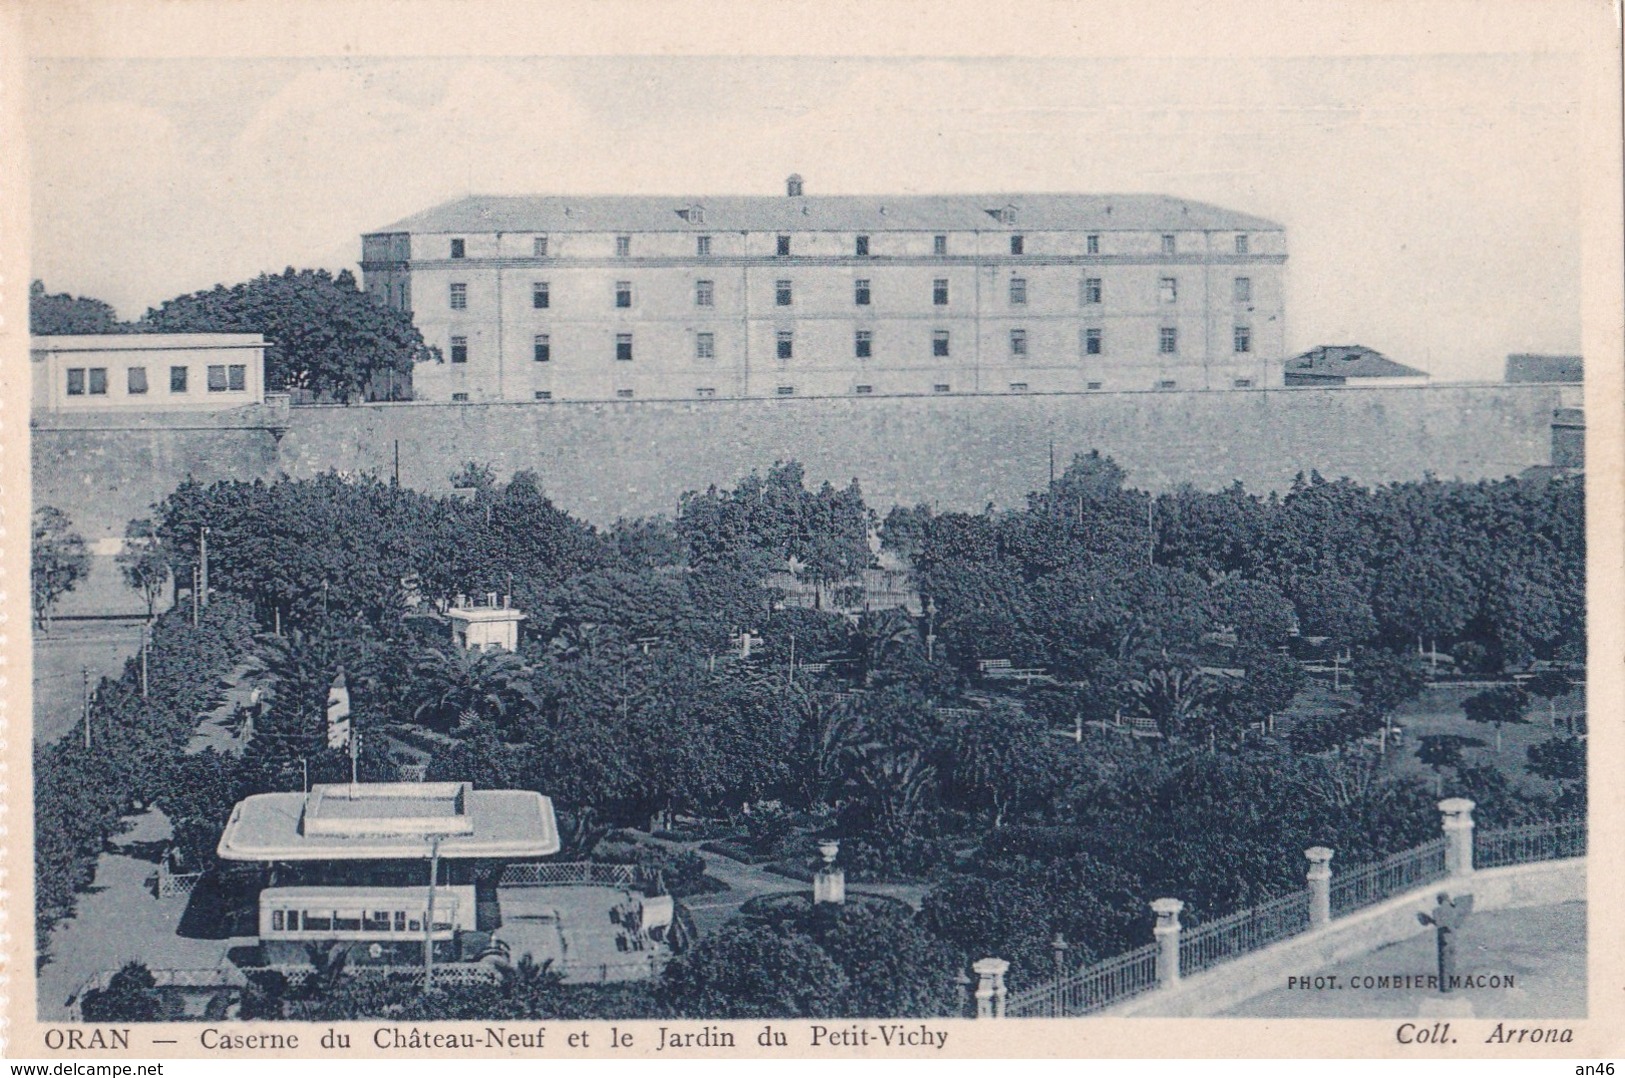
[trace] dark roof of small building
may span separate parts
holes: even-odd
[[[1564,355],[1519,353],[1507,355],[1505,381],[1512,383],[1581,383],[1583,379],[1583,358],[1578,355]]]
[[[977,195],[726,196],[468,196],[422,211],[373,233],[540,232],[855,231],[963,231],[1002,228],[1013,231],[1098,229],[1102,231],[1195,230],[1274,231],[1283,228],[1276,222],[1213,205],[1157,194],[1001,194]]]
[[[1425,376],[1425,372],[1396,362],[1369,348],[1357,345],[1340,346],[1327,345],[1317,347],[1286,361],[1285,371],[1288,375],[1349,378],[1412,377]]]

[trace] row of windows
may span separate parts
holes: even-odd
[[[717,387],[701,386],[695,388],[695,395],[700,398],[716,398]],[[1178,389],[1178,381],[1173,379],[1161,379],[1156,382],[1154,388],[1161,390]],[[775,387],[775,395],[783,397],[796,395],[795,385],[780,385]],[[1007,391],[1014,393],[1025,393],[1031,391],[1027,382],[1010,382]],[[855,395],[873,395],[874,387],[870,384],[855,384],[852,390]],[[629,388],[619,388],[615,390],[616,399],[634,399],[635,391]],[[1252,388],[1255,380],[1248,378],[1233,379],[1233,386],[1239,389]],[[535,390],[534,399],[540,401],[552,400],[555,396],[551,390]],[[932,388],[933,393],[943,394],[952,392],[951,383],[935,383]],[[1085,387],[1092,392],[1104,389],[1104,381],[1088,381]],[[465,402],[469,400],[469,393],[454,393],[451,398],[455,402]]]
[[[854,239],[854,257],[871,257],[871,236],[858,234]],[[618,257],[629,257],[632,252],[632,235],[624,234],[615,236],[615,252]],[[792,235],[777,234],[775,249],[779,257],[792,256]],[[1008,237],[1009,254],[1018,256],[1026,253],[1025,235],[1013,234]],[[1163,255],[1178,254],[1176,234],[1161,234],[1160,250]],[[711,235],[699,235],[695,237],[697,257],[709,257],[712,252]],[[533,257],[549,257],[549,241],[547,236],[534,236],[533,241]],[[933,255],[944,256],[949,253],[948,234],[935,234],[933,238]],[[450,243],[450,259],[466,258],[466,241],[462,238],[451,238]],[[1100,234],[1085,234],[1085,253],[1094,255],[1101,253]],[[1239,232],[1234,238],[1235,254],[1246,255],[1250,250],[1249,235]],[[703,218],[696,222],[691,210],[690,223],[703,222]]]
[[[1105,345],[1103,329],[1089,326],[1080,332],[1080,352],[1085,355],[1104,355]],[[714,332],[695,332],[694,337],[694,356],[701,361],[716,358],[716,341]],[[873,358],[874,334],[872,330],[855,330],[854,335],[854,357],[860,359]],[[1178,327],[1159,327],[1158,352],[1165,355],[1179,354]],[[794,359],[794,331],[777,331],[775,338],[776,357],[782,360]],[[1012,356],[1019,357],[1029,355],[1028,330],[1017,328],[1009,332],[1009,351]],[[551,334],[537,334],[533,340],[533,360],[539,363],[552,362]],[[1252,332],[1250,326],[1235,326],[1233,330],[1233,350],[1240,355],[1252,352]],[[450,359],[454,364],[468,363],[469,348],[466,336],[453,336],[450,340]],[[615,336],[615,360],[633,361],[633,334],[623,333]],[[932,356],[950,357],[950,331],[937,329],[932,336]]]
[[[1085,277],[1080,283],[1080,304],[1097,305],[1103,303],[1104,283],[1100,277]],[[715,306],[715,281],[702,278],[694,282],[694,303],[696,307],[709,308]],[[1027,278],[1014,277],[1009,280],[1008,299],[1012,306],[1028,305],[1029,287]],[[532,309],[551,309],[551,282],[540,281],[532,284]],[[630,308],[633,304],[633,287],[631,281],[615,281],[612,301],[616,308]],[[774,286],[776,306],[792,306],[794,301],[794,285],[791,279],[777,279]],[[872,279],[855,279],[854,284],[854,305],[869,306],[873,303]],[[452,310],[466,310],[468,306],[467,283],[450,283],[449,304]],[[1250,303],[1252,299],[1252,283],[1250,277],[1235,277],[1233,281],[1233,300],[1237,303]],[[1159,300],[1166,305],[1178,300],[1178,280],[1174,277],[1159,278]],[[932,281],[932,303],[936,306],[948,306],[950,301],[950,281],[938,278]]]
[[[271,932],[365,932],[422,933],[424,910],[392,910],[274,909],[271,914]],[[436,911],[434,929],[441,931],[450,930],[455,926],[448,920],[442,920],[443,911]]]
[[[66,373],[66,391],[69,396],[106,395],[108,391],[108,369],[101,367],[86,368],[67,368]],[[246,391],[246,365],[233,364],[229,365],[208,365],[207,370],[207,389],[211,392]],[[150,390],[146,367],[128,367],[125,392],[129,395],[144,395]],[[172,366],[169,370],[170,393],[188,393],[188,366]]]

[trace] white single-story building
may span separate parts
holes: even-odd
[[[266,341],[261,334],[202,333],[198,334],[124,334],[35,336],[30,343],[33,377],[32,407],[37,412],[218,411],[263,403]]]

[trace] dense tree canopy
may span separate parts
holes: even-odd
[[[120,321],[114,308],[103,301],[87,297],[76,297],[66,293],[50,294],[42,281],[36,279],[30,283],[30,333],[34,335],[91,335],[127,332],[130,327]]]
[[[290,267],[280,274],[262,274],[252,280],[177,297],[147,311],[138,326],[142,331],[168,333],[262,333],[269,343],[266,355],[266,384],[269,389],[301,388],[331,399],[348,402],[359,396],[371,378],[385,371],[410,372],[415,364],[437,358],[413,323],[410,313],[385,306],[361,291],[348,269],[335,275],[325,270],[296,270]]]

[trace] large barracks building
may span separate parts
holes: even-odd
[[[381,301],[408,311],[441,358],[414,371],[414,397],[433,401],[618,400],[871,395],[1248,389],[1282,384],[1284,229],[1262,218],[1168,196],[1053,194],[814,197],[792,176],[783,197],[469,197],[423,212],[363,238],[363,282]]]

